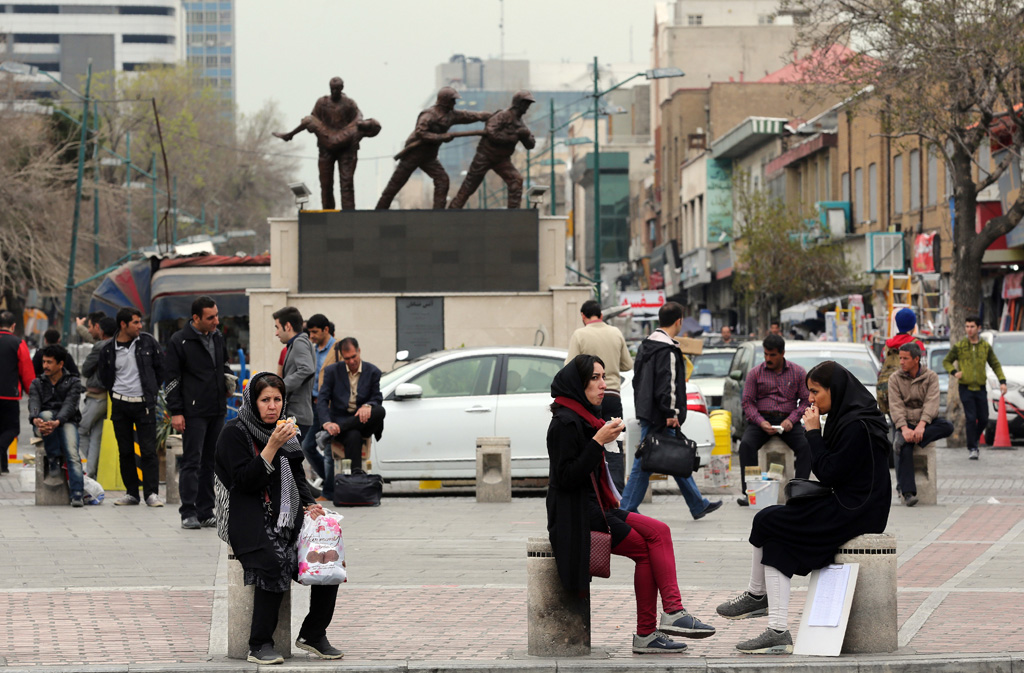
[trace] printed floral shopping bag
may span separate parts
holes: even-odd
[[[298,583],[305,585],[335,585],[347,582],[347,574],[342,533],[340,522],[344,516],[326,509],[325,513],[314,520],[307,512],[304,517],[298,540]]]

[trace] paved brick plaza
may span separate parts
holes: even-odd
[[[178,670],[226,662],[226,554],[213,529],[182,531],[176,508],[114,507],[111,503],[79,510],[33,507],[30,494],[17,491],[16,471],[0,480],[0,610],[5,626],[0,632],[0,667],[136,665]],[[525,539],[544,534],[544,505],[540,497],[518,497],[510,504],[478,505],[472,497],[391,497],[379,508],[343,512],[351,581],[342,590],[329,637],[346,652],[345,664],[473,661],[512,664],[525,653]],[[1024,592],[1024,451],[984,451],[980,462],[968,461],[960,449],[939,449],[940,505],[910,509],[894,504],[888,531],[898,535],[900,651],[891,657],[980,655],[1024,651],[1024,627],[1012,608]],[[642,510],[669,523],[674,533],[680,583],[686,607],[720,629],[715,638],[690,642],[689,664],[735,657],[734,644],[763,630],[764,620],[729,622],[714,616],[714,606],[745,586],[749,563],[748,529],[752,513],[731,503],[702,521],[691,521],[680,496],[666,492]],[[647,667],[664,658],[632,656],[629,645],[635,617],[629,560],[614,558],[612,579],[595,581],[593,592],[593,646],[612,659]],[[806,594],[807,578],[795,578],[790,624],[795,631]],[[299,652],[285,667],[304,665],[334,671],[330,664],[311,661]],[[301,620],[309,591],[297,587],[294,615]],[[800,662],[801,658],[772,658],[772,665]]]

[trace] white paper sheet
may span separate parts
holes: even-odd
[[[841,619],[851,569],[845,564],[835,564],[821,569],[817,585],[817,590],[812,604],[808,624],[812,626],[838,627]]]

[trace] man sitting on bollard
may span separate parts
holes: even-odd
[[[785,360],[785,340],[773,331],[763,341],[764,363],[755,367],[748,373],[742,397],[743,412],[748,422],[739,447],[741,486],[742,495],[736,501],[741,506],[749,506],[749,501],[746,492],[745,467],[758,465],[758,450],[774,436],[778,436],[794,451],[795,477],[809,478],[811,466],[810,450],[803,427],[799,421],[808,405],[808,392],[806,384],[806,371],[799,365]],[[779,323],[773,322],[773,329]]]
[[[65,368],[68,353],[61,345],[51,344],[42,349],[42,362],[43,374],[32,382],[29,392],[29,419],[42,436],[47,460],[47,475],[44,481],[50,485],[60,485],[63,481],[60,471],[60,460],[62,456],[67,466],[71,501],[73,507],[84,507],[83,493],[84,489],[83,470],[78,448],[78,424],[81,419],[79,403],[83,389],[79,378],[69,373]]]
[[[364,439],[373,435],[379,440],[382,433],[385,413],[380,385],[381,370],[370,363],[362,361],[358,341],[353,337],[345,337],[334,346],[341,361],[326,368],[323,383],[318,394],[318,413],[323,429],[332,434],[332,441],[340,443],[344,448],[345,457],[350,460],[352,469],[360,469],[362,465],[362,445]],[[334,482],[334,462],[330,455],[325,457],[325,482]]]
[[[918,502],[914,471],[913,448],[915,444],[924,447],[937,440],[950,436],[954,427],[948,420],[938,417],[940,396],[939,378],[935,371],[922,368],[920,361],[922,352],[917,343],[911,342],[899,346],[899,369],[890,375],[888,389],[889,410],[896,432],[893,448],[896,460],[897,490],[905,506],[912,507]]]

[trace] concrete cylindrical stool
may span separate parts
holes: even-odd
[[[591,651],[591,620],[589,591],[584,598],[571,594],[564,589],[559,576],[552,548],[547,538],[532,537],[527,540],[527,594],[528,654],[532,656],[557,657],[588,656]]]
[[[779,484],[779,491],[778,504],[785,504],[786,500],[784,489],[789,480],[795,476],[795,458],[793,450],[779,437],[773,435],[758,451],[758,461],[759,469],[763,472],[767,472],[771,463],[783,465],[783,477]]]
[[[495,503],[502,502],[511,502],[511,468],[510,437],[478,437],[476,441],[476,496],[477,502]]]
[[[914,474],[918,500],[919,504],[926,505],[937,505],[937,461],[935,444],[933,443],[923,448],[917,444],[913,448]]]
[[[48,462],[44,446],[42,442],[36,444],[35,463],[35,506],[68,506],[70,502],[70,493],[67,481],[64,476],[63,470],[59,470],[59,484],[53,485],[45,483],[45,479]]]
[[[896,651],[898,644],[897,598],[897,569],[896,536],[888,534],[867,534],[855,538],[842,545],[835,558],[835,563],[859,563],[859,569],[849,620],[842,649],[842,653],[883,653]]]
[[[244,572],[240,562],[236,560],[230,547],[228,549],[228,658],[247,660],[254,598],[254,587],[244,585]],[[285,592],[280,608],[277,627],[273,634],[274,648],[285,658],[290,658],[292,645],[291,632],[291,592]]]
[[[169,435],[165,441],[165,500],[167,504],[180,504],[179,481],[181,456],[183,451],[182,435]]]

